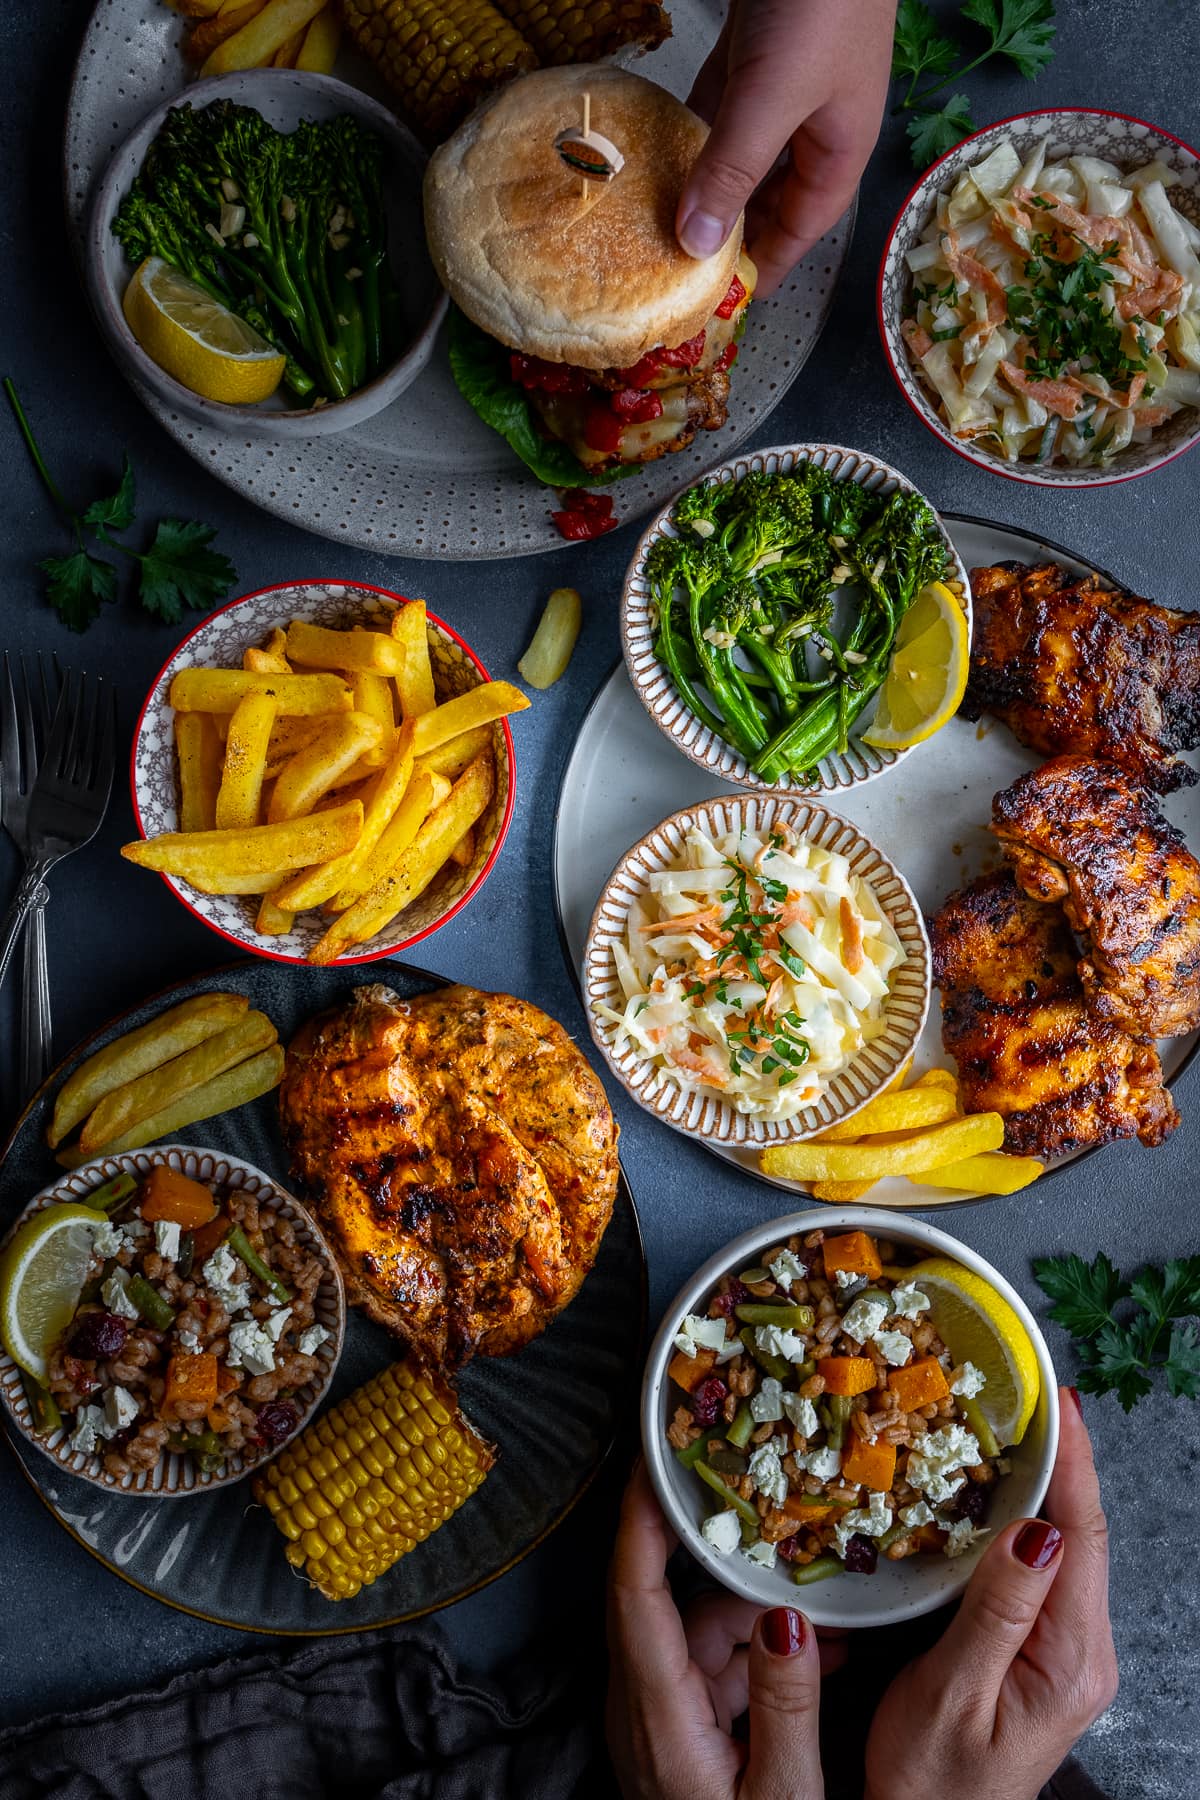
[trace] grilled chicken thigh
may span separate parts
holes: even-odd
[[[1145,1145],[1159,1144],[1179,1122],[1154,1046],[1138,1041],[1114,1023],[1090,1017],[1077,971],[1077,948],[1061,906],[1026,898],[1008,870],[982,877],[951,895],[930,921],[934,978],[941,991],[943,1042],[957,1062],[966,1111],[998,1111],[1005,1119],[1005,1149],[1046,1158],[1136,1135]]]
[[[1162,793],[1197,781],[1198,773],[1176,754],[1200,746],[1200,614],[1177,611],[1126,593],[1104,588],[1096,575],[1077,580],[1052,562],[1031,567],[1011,562],[971,570],[974,617],[969,681],[961,712],[973,720],[986,710],[1002,720],[1022,743],[1051,757],[1069,751],[1115,762],[1142,785]]]
[[[994,797],[992,829],[1002,841],[1020,887],[1035,900],[1062,902],[1067,919],[1084,940],[1079,972],[1093,1017],[1117,1023],[1135,1035],[1153,1038],[1184,1034],[1200,1026],[1200,864],[1159,811],[1156,801],[1113,764],[1072,755],[1057,758],[1024,776]]]
[[[618,1179],[617,1128],[600,1083],[559,1023],[525,1001],[455,985],[404,1001],[384,986],[364,986],[345,1004],[305,1024],[289,1047],[280,1097],[282,1124],[294,1168],[343,1268],[348,1298],[434,1364],[455,1367],[473,1354],[505,1354],[520,1348],[572,1299],[593,1262],[611,1213]]]

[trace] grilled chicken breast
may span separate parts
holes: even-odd
[[[561,1026],[537,1008],[513,997],[454,986],[404,1001],[384,986],[364,986],[343,1005],[306,1023],[289,1047],[280,1097],[283,1131],[298,1178],[337,1255],[351,1301],[431,1362],[453,1368],[474,1354],[508,1354],[532,1339],[571,1300],[592,1264],[612,1210],[618,1178],[617,1128],[600,1082]]]
[[[1158,1145],[1179,1123],[1173,1100],[1164,1087],[1157,1051],[1111,1022],[1090,1015],[1077,969],[1077,948],[1062,907],[1025,897],[1009,870],[982,877],[951,895],[929,922],[935,980],[941,991],[943,1043],[957,1062],[966,1111],[998,1111],[1005,1120],[1005,1148],[1012,1152],[1049,1158],[1134,1135],[1147,1145]]]
[[[969,682],[960,712],[973,720],[986,710],[1004,721],[1020,742],[1048,756],[1073,752],[1117,763],[1141,785],[1163,793],[1197,781],[1198,773],[1177,754],[1200,745],[1200,613],[1180,612],[1104,586],[1095,575],[1076,580],[1054,562],[1033,566],[1011,562],[971,570],[974,616]]]
[[[1114,764],[1081,757],[1059,757],[1030,772],[994,797],[992,828],[1004,846],[1021,889],[1035,900],[1062,902],[1068,920],[1083,939],[1084,954],[1078,966],[1090,1010],[1097,1019],[1110,1020],[1136,1035],[1154,1038],[1184,1034],[1200,1026],[1200,865],[1176,830],[1161,815],[1155,800]]]

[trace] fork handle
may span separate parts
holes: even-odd
[[[0,987],[2,985],[23,927],[38,901],[47,865],[36,863],[26,867],[11,905],[0,928]]]
[[[49,1073],[52,1061],[52,1033],[45,926],[45,910],[50,892],[43,881],[39,886],[29,913],[23,949],[23,984],[20,1053],[21,1099],[29,1099]]]

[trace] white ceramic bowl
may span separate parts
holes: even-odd
[[[719,780],[772,794],[837,793],[875,778],[913,752],[877,749],[862,742],[859,734],[874,715],[873,701],[851,728],[848,749],[821,760],[815,782],[804,785],[790,778],[769,784],[754,772],[744,757],[696,716],[684,702],[654,648],[657,623],[644,565],[651,546],[659,537],[677,535],[669,516],[674,500],[658,514],[642,535],[625,578],[621,622],[624,657],[635,692],[655,724],[689,759]],[[826,444],[800,444],[752,452],[716,467],[701,478],[704,482],[736,482],[750,472],[785,473],[810,462],[828,470],[836,479],[854,482],[872,492],[890,493],[897,488],[918,492],[909,480],[889,465],[864,452]],[[971,596],[967,572],[946,529],[939,521],[947,556],[944,580],[961,604],[970,630]]]
[[[181,642],[153,683],[135,728],[130,774],[135,818],[143,838],[178,829],[178,777],[169,689],[178,670],[195,666],[241,668],[243,650],[262,641],[274,626],[285,627],[294,618],[333,628],[382,623],[405,597],[362,583],[309,582],[273,586],[242,597],[211,614]],[[515,761],[510,726],[505,718],[492,726],[496,788],[477,830],[472,860],[463,868],[449,862],[425,892],[366,944],[337,960],[340,967],[395,955],[436,931],[465,906],[490,874],[507,833],[515,801]],[[192,914],[232,944],[269,959],[303,964],[325,928],[320,912],[297,914],[292,931],[276,938],[261,936],[254,927],[258,901],[247,897],[207,895],[166,874],[161,877]],[[485,668],[462,638],[429,612],[428,636],[436,690],[440,700],[462,693],[490,679]]]
[[[1046,1493],[1058,1446],[1059,1412],[1056,1376],[1044,1338],[1022,1298],[992,1265],[949,1234],[919,1222],[867,1207],[821,1208],[762,1223],[718,1251],[688,1282],[669,1305],[649,1353],[642,1391],[641,1426],[646,1464],[659,1501],[682,1543],[716,1581],[757,1606],[798,1605],[817,1626],[850,1628],[894,1625],[944,1606],[959,1596],[987,1543],[956,1558],[921,1554],[895,1563],[881,1556],[874,1576],[841,1575],[807,1586],[798,1586],[779,1562],[773,1570],[758,1569],[740,1554],[716,1556],[700,1534],[707,1510],[700,1481],[679,1463],[664,1434],[675,1406],[667,1371],[680,1321],[686,1313],[704,1308],[720,1277],[758,1262],[760,1252],[792,1235],[860,1229],[916,1250],[920,1256],[945,1255],[987,1280],[1013,1309],[1028,1332],[1037,1357],[1042,1389],[1024,1441],[1011,1452],[1012,1471],[997,1483],[987,1525],[993,1533],[1020,1518],[1036,1515]]]
[[[314,1303],[316,1319],[331,1335],[315,1353],[320,1367],[316,1378],[292,1397],[301,1415],[296,1431],[303,1430],[327,1394],[340,1356],[344,1334],[346,1307],[341,1273],[324,1237],[306,1209],[266,1173],[236,1156],[168,1144],[150,1149],[96,1158],[42,1190],[18,1215],[5,1241],[30,1217],[52,1203],[88,1204],[88,1196],[115,1176],[127,1171],[143,1178],[154,1165],[166,1163],[201,1183],[242,1188],[255,1196],[261,1208],[290,1220],[301,1246],[320,1257],[326,1269]],[[229,1486],[265,1465],[289,1441],[274,1448],[249,1446],[229,1458],[219,1473],[203,1473],[186,1453],[166,1452],[152,1470],[120,1476],[105,1471],[101,1452],[87,1453],[71,1450],[67,1428],[43,1437],[36,1435],[19,1368],[0,1345],[0,1398],[21,1436],[72,1475],[111,1492],[158,1499],[174,1499]]]
[[[1179,183],[1170,189],[1171,201],[1200,226],[1200,152],[1161,128],[1127,115],[1088,108],[1060,108],[1032,112],[1001,120],[966,138],[926,171],[909,193],[891,229],[881,261],[877,292],[878,324],[890,369],[910,406],[934,434],[959,455],[980,467],[1015,480],[1050,487],[1102,486],[1143,475],[1170,462],[1200,441],[1200,409],[1186,407],[1156,430],[1148,444],[1132,444],[1112,458],[1106,467],[1040,466],[1030,462],[1010,463],[988,449],[955,439],[938,412],[936,401],[916,376],[899,331],[911,295],[912,277],[905,259],[931,218],[938,193],[951,188],[965,169],[982,160],[1001,140],[1010,139],[1023,158],[1047,137],[1049,158],[1087,153],[1107,160],[1127,172],[1157,158],[1179,174]]]
[[[416,379],[429,360],[448,303],[427,255],[421,199],[425,152],[389,109],[341,80],[300,70],[253,69],[209,78],[188,87],[152,111],[114,153],[95,194],[86,235],[86,272],[89,296],[111,353],[128,377],[181,415],[239,436],[285,441],[339,432],[368,419],[388,405]],[[146,151],[170,109],[187,103],[198,109],[212,101],[226,98],[257,110],[272,126],[289,132],[302,120],[322,121],[349,113],[382,140],[386,150],[389,250],[393,272],[402,293],[409,339],[402,355],[380,376],[342,401],[314,409],[290,406],[285,389],[255,406],[235,406],[203,399],[162,370],[138,344],[123,316],[122,297],[133,272],[111,226],[124,196],[141,168]]]
[[[597,903],[584,950],[582,984],[591,1031],[613,1074],[641,1106],[686,1135],[732,1149],[800,1141],[850,1118],[906,1064],[922,1032],[932,991],[930,953],[921,912],[902,874],[855,826],[812,799],[746,794],[700,802],[671,815],[626,852],[612,873]],[[613,943],[623,937],[630,906],[646,891],[651,875],[679,861],[688,831],[698,825],[714,837],[745,829],[757,831],[776,823],[788,824],[803,836],[848,858],[852,871],[871,886],[905,949],[907,959],[894,970],[885,1010],[886,1030],[833,1079],[819,1102],[784,1121],[770,1121],[744,1114],[713,1094],[686,1094],[634,1046],[615,1049],[616,1026],[598,1014],[602,1003],[621,1011],[625,1001],[613,956]]]

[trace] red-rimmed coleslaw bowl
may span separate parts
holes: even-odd
[[[370,584],[321,580],[273,585],[237,599],[212,614],[180,643],[151,686],[135,729],[130,768],[131,791],[136,822],[143,838],[178,829],[179,794],[172,710],[168,698],[171,681],[178,670],[193,666],[241,668],[243,651],[295,618],[333,628],[379,624],[406,598]],[[448,863],[427,890],[375,937],[338,961],[347,965],[395,956],[436,931],[471,901],[493,868],[510,825],[515,797],[515,755],[507,718],[492,726],[496,774],[495,791],[477,829],[473,854],[465,868]],[[260,957],[303,964],[328,923],[319,912],[298,914],[289,933],[269,938],[255,931],[256,897],[205,895],[177,877],[160,876],[192,914],[224,939]],[[462,693],[489,680],[488,671],[466,642],[432,613],[426,614],[431,658],[439,700]]]
[[[906,259],[932,214],[937,195],[952,187],[964,170],[982,160],[1002,139],[1010,139],[1024,158],[1041,138],[1048,138],[1048,155],[1088,155],[1103,158],[1127,172],[1158,159],[1178,175],[1179,182],[1169,190],[1172,202],[1200,227],[1200,151],[1165,129],[1130,115],[1100,109],[1063,107],[1009,116],[974,133],[941,158],[916,182],[900,208],[885,245],[877,282],[877,320],[887,362],[903,395],[922,422],[951,449],[974,465],[1017,481],[1052,487],[1104,486],[1134,478],[1166,465],[1200,442],[1200,408],[1185,407],[1157,428],[1147,443],[1131,443],[1102,465],[1040,464],[1030,461],[1010,462],[990,450],[955,438],[911,364],[899,329],[908,309],[913,280]]]

